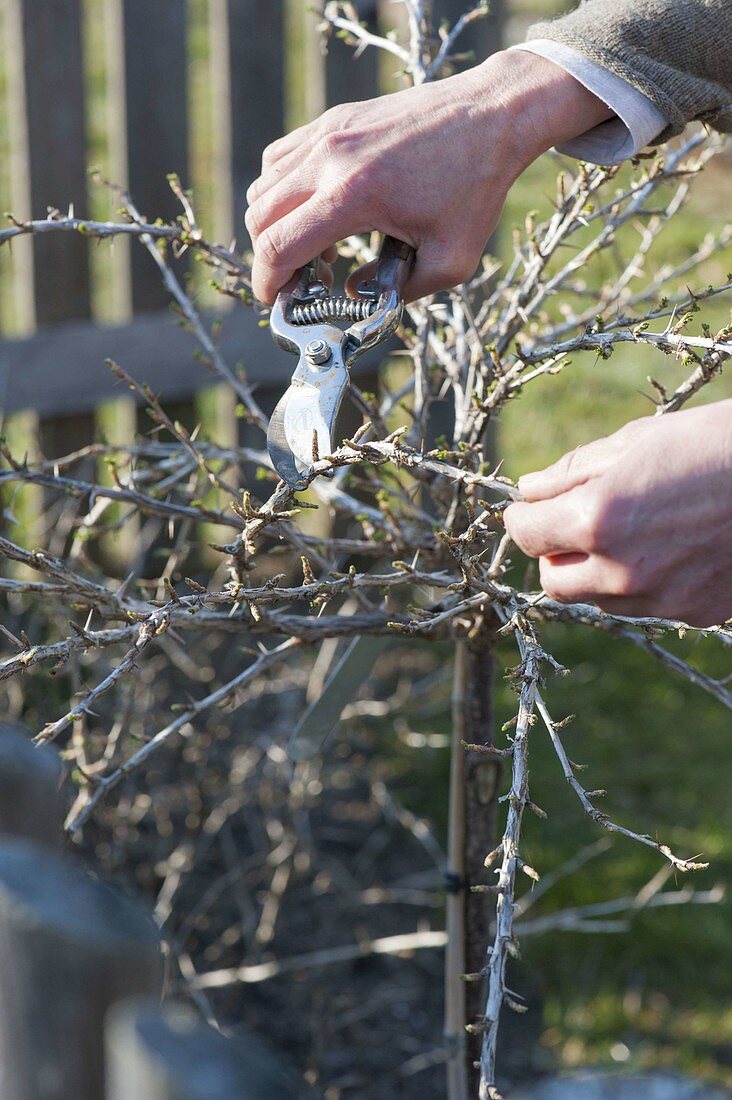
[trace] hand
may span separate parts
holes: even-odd
[[[563,602],[591,601],[613,614],[678,619],[696,627],[720,624],[732,617],[732,399],[659,417],[635,420],[610,436],[577,448],[543,471],[523,476],[517,484],[526,502],[512,503],[505,512],[506,531],[525,553],[540,560],[540,581],[547,595]]]
[[[418,249],[417,263],[405,293],[409,300],[459,284],[474,273],[487,241],[496,224],[509,187],[528,164],[551,145],[581,133],[611,115],[607,107],[558,66],[529,52],[498,53],[478,67],[436,83],[425,84],[371,101],[343,105],[328,111],[320,118],[273,143],[264,153],[262,175],[249,189],[246,223],[254,245],[253,287],[258,298],[269,304],[297,269],[319,254],[333,260],[335,244],[349,235],[374,230],[393,235]],[[363,272],[348,281],[353,287]]]

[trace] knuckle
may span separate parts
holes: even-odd
[[[360,131],[349,123],[340,120],[323,129],[314,148],[315,155],[320,163],[326,167],[330,164],[347,161],[351,162],[357,160],[363,162],[364,157],[368,156],[368,146],[364,147]]]
[[[576,511],[575,524],[576,539],[579,549],[591,553],[601,552],[606,547],[610,523],[609,510],[605,501],[601,499],[597,493],[577,492],[575,496]]]
[[[638,594],[642,589],[639,580],[638,572],[633,566],[616,564],[611,573],[608,586],[609,590],[608,595],[624,598],[631,597]]]
[[[319,161],[327,164],[333,161],[340,153],[344,144],[342,133],[336,130],[327,129],[323,132],[319,139],[315,148],[315,152]]]
[[[264,167],[271,166],[288,148],[292,139],[292,135],[288,134],[276,139],[266,146],[262,154],[262,163]],[[297,131],[298,135],[305,129],[301,127],[301,131]]]
[[[325,181],[323,189],[324,196],[329,203],[341,209],[351,209],[361,203],[366,185],[366,176],[361,170],[355,170],[332,175]]]
[[[265,168],[271,165],[278,155],[278,148],[279,142],[275,141],[264,148],[262,155],[262,164]]]
[[[253,204],[245,211],[244,220],[246,228],[252,237],[256,236],[258,223],[258,218],[256,208]]]
[[[540,559],[539,570],[539,578],[542,589],[549,598],[561,602],[570,602],[570,596],[559,582],[555,572],[549,568],[548,564],[544,559]]]
[[[561,473],[566,476],[573,472],[577,467],[581,467],[585,458],[586,450],[583,445],[579,445],[564,455],[560,461]]]
[[[358,103],[347,102],[347,103],[338,104],[331,107],[322,114],[320,120],[320,127],[323,132],[328,133],[337,133],[346,129],[352,125],[358,112]]]
[[[269,268],[274,268],[281,265],[284,252],[284,245],[282,241],[276,225],[274,225],[265,230],[259,237],[257,243],[257,251],[259,259]]]

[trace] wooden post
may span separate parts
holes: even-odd
[[[210,67],[214,180],[214,226],[216,239],[228,245],[233,238],[240,251],[252,247],[244,222],[247,188],[260,175],[262,154],[266,146],[285,132],[285,0],[209,0]],[[258,332],[246,337],[240,336],[230,353],[232,363],[244,358],[250,383],[259,364],[267,364],[256,398],[267,413],[271,412],[289,381],[292,366],[287,356],[277,352],[268,331],[260,342]],[[262,434],[258,428],[235,416],[236,397],[229,388],[217,397],[221,430],[244,446],[262,447]],[[241,309],[233,309],[223,324],[223,340],[241,320]],[[257,495],[262,490],[253,477],[247,478],[246,487]],[[201,540],[204,545],[211,541],[210,531]]]
[[[453,702],[453,748],[450,823],[451,827],[450,856],[455,886],[461,885],[461,891],[448,898],[448,926],[450,941],[446,958],[447,1007],[445,1029],[448,1052],[455,1056],[448,1063],[448,1100],[461,1100],[478,1095],[479,1074],[473,1064],[479,1056],[480,1037],[458,1036],[458,1029],[484,1013],[485,981],[463,983],[463,1001],[460,1005],[455,969],[461,965],[467,973],[478,973],[485,967],[492,911],[491,902],[483,895],[470,894],[469,886],[486,882],[485,857],[495,846],[495,819],[501,767],[498,761],[486,755],[465,754],[458,742],[493,744],[494,624],[487,623],[476,636],[457,645]],[[467,29],[455,45],[458,52],[472,51],[475,58],[465,64],[478,63],[502,48],[505,19],[505,0],[491,0],[490,14]],[[452,24],[467,10],[466,0],[433,0],[433,17],[436,25],[443,19]],[[450,428],[451,410],[437,405],[431,410],[430,431],[435,434]],[[492,438],[483,444],[493,451]],[[460,1055],[465,1059],[462,1068],[457,1064]]]
[[[495,845],[495,818],[501,769],[499,760],[482,754],[466,754],[459,743],[463,740],[470,744],[493,744],[493,726],[494,624],[486,622],[476,636],[457,643],[453,697],[453,735],[449,821],[450,825],[447,910],[448,934],[445,981],[446,991],[445,1033],[448,1056],[448,1100],[466,1100],[477,1095],[479,1074],[474,1064],[479,1056],[480,1036],[465,1035],[464,1027],[483,1014],[485,1000],[485,980],[460,983],[460,973],[477,974],[485,967],[493,905],[484,896],[470,893],[470,886],[486,882],[485,858]]]
[[[327,106],[345,102],[354,102],[373,98],[379,94],[379,53],[373,48],[358,53],[334,34],[328,39],[325,69],[325,94]],[[378,0],[358,0],[355,5],[359,19],[372,33],[378,33]]]
[[[448,841],[446,883],[446,917],[447,941],[445,957],[445,984],[444,1037],[447,1059],[447,1100],[467,1100],[466,1031],[466,1016],[465,991],[462,975],[466,972],[465,955],[465,754],[460,742],[466,739],[466,678],[467,664],[465,646],[461,641],[456,644],[452,696],[452,733],[448,825]]]
[[[63,837],[64,804],[61,789],[63,766],[57,753],[50,747],[33,745],[27,732],[22,727],[0,721],[0,838],[4,839],[10,836],[20,837],[53,847],[60,847]]]
[[[49,204],[65,212],[72,203],[77,216],[86,216],[86,178],[85,113],[81,40],[80,0],[7,0],[7,13],[10,114],[16,142],[12,164],[14,213],[21,217],[44,217]],[[31,278],[17,282],[17,293],[24,299],[18,304],[27,328],[73,318],[90,317],[89,269],[87,243],[81,236],[61,232],[33,238]]]
[[[486,966],[493,909],[492,895],[471,894],[470,886],[486,882],[485,857],[495,848],[495,821],[501,766],[498,760],[490,756],[472,753],[465,758],[464,850],[465,888],[465,964],[467,973],[477,973]],[[493,718],[494,634],[486,623],[477,635],[465,643],[465,670],[464,725],[467,743],[489,745],[494,743]],[[465,983],[466,1023],[471,1023],[484,1012],[486,983],[482,980]],[[467,1036],[466,1053],[468,1068],[469,1096],[476,1096],[479,1074],[474,1065],[479,1056],[480,1036]]]
[[[21,840],[7,840],[0,843],[0,1094],[16,1100],[98,1100],[104,1095],[103,1020],[108,1007],[118,999],[141,993],[152,994],[160,990],[161,972],[158,937],[152,921],[130,898],[109,888],[42,846]]]
[[[106,1031],[107,1051],[107,1100],[240,1100],[295,1100],[304,1093],[271,1053],[253,1037],[237,1034],[236,1038],[227,1038],[201,1021],[188,1005],[166,1004],[161,1010],[155,1002],[134,999],[115,1006],[109,1014]]]

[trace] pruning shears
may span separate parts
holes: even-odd
[[[270,421],[267,437],[268,449],[273,464],[280,477],[295,490],[307,486],[313,464],[331,453],[336,422],[341,405],[350,383],[349,369],[361,354],[389,338],[398,327],[403,309],[403,289],[414,265],[415,252],[412,247],[390,236],[384,236],[376,264],[374,278],[358,286],[358,297],[332,296],[318,274],[318,260],[301,269],[279,293],[270,315],[270,327],[275,343],[299,357],[290,385],[278,403]],[[345,330],[336,326],[336,322],[352,322]]]

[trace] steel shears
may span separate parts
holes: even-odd
[[[384,236],[372,279],[358,286],[358,297],[333,296],[318,276],[318,265],[315,261],[300,270],[278,295],[270,316],[270,326],[275,343],[299,357],[289,388],[279,401],[271,418],[267,437],[269,456],[279,476],[295,490],[306,487],[314,463],[331,453],[336,423],[341,404],[350,384],[350,368],[361,354],[390,337],[399,325],[403,307],[403,289],[414,265],[415,253],[412,247],[390,236]],[[345,330],[336,326],[338,322],[351,322]]]

